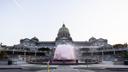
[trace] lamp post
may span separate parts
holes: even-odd
[[[24,60],[26,60],[26,50],[24,50]]]
[[[93,47],[91,50],[91,55],[93,58],[94,49]]]
[[[14,48],[13,50],[13,56],[14,54]]]
[[[113,48],[113,53],[115,57],[115,48]]]
[[[102,51],[102,62],[103,60],[104,54],[102,49]]]
[[[87,65],[87,69],[88,67],[88,55],[86,61]],[[89,48],[86,48],[86,51],[89,56],[88,52],[89,54],[88,50],[89,52]]]
[[[35,51],[35,58],[36,56],[36,49]]]
[[[35,52],[35,58],[37,61],[36,53],[36,49]]]

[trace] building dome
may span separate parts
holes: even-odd
[[[72,41],[72,38],[70,36],[69,30],[65,25],[64,23],[61,28],[59,30],[57,35],[56,40],[58,43],[62,43],[65,42],[63,43],[68,42]]]
[[[91,37],[89,40],[89,42],[92,42],[96,40],[96,38],[95,37]]]
[[[65,27],[65,24],[63,24],[63,26],[59,29],[58,36],[59,37],[70,37],[70,36],[68,28]]]
[[[37,37],[34,37],[30,39],[33,41],[38,42],[39,41]]]
[[[99,38],[98,41],[104,41],[104,39],[103,38]]]

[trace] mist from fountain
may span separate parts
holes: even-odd
[[[69,44],[61,44],[57,46],[55,50],[54,56],[54,60],[76,60],[75,48],[71,45]]]

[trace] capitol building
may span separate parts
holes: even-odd
[[[98,48],[102,46],[111,46],[107,43],[107,39],[105,39],[101,38],[97,39],[93,37],[92,37],[87,41],[73,41],[72,36],[71,38],[69,30],[63,23],[63,26],[59,29],[56,39],[55,37],[55,41],[39,41],[38,38],[34,37],[32,39],[24,38],[26,39],[21,39],[20,41],[20,45],[26,46],[27,47],[31,49],[31,50],[41,48],[50,48],[50,49],[54,48],[59,44],[70,44],[74,45],[77,49],[84,48]]]
[[[86,61],[94,62],[96,63],[104,61],[119,61],[124,58],[120,56],[120,53],[127,51],[128,50],[127,46],[126,48],[113,48],[113,46],[109,44],[107,39],[100,38],[98,39],[94,37],[92,37],[87,41],[73,41],[72,37],[71,36],[68,28],[67,28],[64,23],[61,28],[59,30],[56,39],[55,37],[55,41],[39,41],[37,37],[34,37],[30,39],[28,38],[22,39],[20,40],[20,44],[15,45],[11,46],[1,45],[2,50],[6,52],[7,52],[8,57],[16,57],[20,55],[20,56],[26,58],[29,62],[31,59],[31,61],[36,59],[38,63],[41,60],[43,62],[51,60],[77,60],[77,62],[82,63],[86,63]]]

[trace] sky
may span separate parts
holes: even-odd
[[[72,37],[74,41],[88,41],[88,39],[92,37],[108,39],[108,44],[127,43],[128,41],[128,0],[0,0],[0,42],[4,45],[10,45],[19,44],[20,39],[29,38],[31,38],[35,36],[41,41],[54,41],[57,36],[58,30],[62,26],[63,22],[69,30]]]

